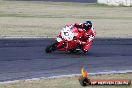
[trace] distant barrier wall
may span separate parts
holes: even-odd
[[[61,2],[75,2],[88,3],[97,3],[97,0],[46,0],[48,1]]]
[[[132,6],[132,0],[98,0],[98,4],[99,3],[105,4],[118,6],[118,5],[131,6]]]
[[[86,3],[97,3],[97,0],[7,0],[10,1],[46,1],[59,2],[73,2]],[[5,0],[2,0],[3,1]],[[1,1],[1,0],[0,0],[0,1]]]

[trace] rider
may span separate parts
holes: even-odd
[[[93,39],[95,38],[96,32],[92,25],[92,22],[90,21],[86,21],[86,22],[78,24],[79,23],[74,23],[76,24],[72,25],[78,29],[78,34],[82,36],[77,37],[79,36],[75,36],[75,40],[79,46],[80,50],[81,48],[83,52],[88,52],[88,49],[89,51],[91,44],[92,46]]]
[[[76,31],[77,35],[74,37],[74,41],[78,44],[79,49],[80,49],[84,52],[88,52],[88,50],[89,50],[94,38],[95,38],[96,32],[92,25],[92,22],[91,21],[87,21],[83,23],[77,23],[69,25],[65,25],[71,27],[72,31],[76,32],[74,31]],[[60,36],[60,34],[57,39],[58,39],[59,42],[60,37],[59,39]]]

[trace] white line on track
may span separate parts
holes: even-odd
[[[35,37],[31,36],[19,36],[15,37],[7,36],[3,36],[5,37],[0,37],[0,39],[35,39],[48,38],[56,38],[56,36],[54,37],[42,36],[33,36]]]

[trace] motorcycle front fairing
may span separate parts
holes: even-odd
[[[64,27],[61,31],[59,35],[59,38],[58,36],[56,40],[60,43],[59,44],[57,47],[57,50],[61,51],[65,51],[74,50],[76,49],[77,45],[73,38],[74,38],[75,35],[71,28],[72,27]]]
[[[58,47],[57,45],[57,50],[62,51],[64,51],[75,50],[77,46],[76,42],[72,40],[73,41],[65,41],[59,42]]]

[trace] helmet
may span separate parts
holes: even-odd
[[[86,32],[88,30],[91,29],[92,25],[92,22],[90,21],[85,21],[87,22],[83,23],[83,27]]]

